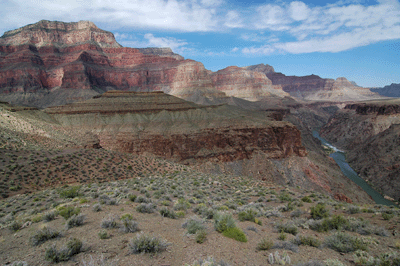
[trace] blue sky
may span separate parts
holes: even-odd
[[[41,0],[39,5],[37,0],[2,0],[0,4],[0,33],[45,19],[69,22],[83,20],[93,21],[100,28],[113,32],[118,42],[126,47],[170,47],[176,52],[187,58],[202,62],[206,68],[214,71],[233,65],[244,66],[262,63],[272,65],[276,71],[289,75],[306,75],[315,74],[325,78],[345,77],[364,87],[376,87],[400,82],[400,4],[398,0],[388,0],[370,1],[366,0],[316,1],[279,1],[204,0]]]

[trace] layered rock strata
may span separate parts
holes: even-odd
[[[289,123],[283,122],[268,121],[266,115],[261,112],[248,112],[228,105],[207,107],[193,104],[163,93],[132,93],[108,92],[100,96],[84,102],[79,102],[64,106],[48,108],[44,110],[65,127],[84,132],[89,131],[98,136],[100,146],[107,149],[138,154],[149,152],[156,155],[180,161],[199,160],[215,158],[221,161],[230,161],[251,158],[253,153],[258,152],[264,153],[270,158],[285,158],[292,155],[305,156],[306,152],[301,143],[300,131],[294,126]]]
[[[322,101],[357,101],[380,98],[378,94],[370,91],[370,89],[357,86],[343,77],[337,78],[336,80],[332,79],[325,79],[316,75],[302,76],[287,76],[278,72],[270,72],[265,75],[271,80],[273,85],[281,85],[283,90],[292,96],[300,99]]]

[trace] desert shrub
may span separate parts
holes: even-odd
[[[259,250],[268,250],[272,248],[274,244],[274,242],[266,237],[264,237],[257,245],[256,249]]]
[[[359,249],[362,250],[366,250],[367,248],[367,244],[366,244],[359,238],[342,232],[338,232],[330,236],[326,237],[325,242],[324,242],[327,247],[339,252],[347,253],[352,252]]]
[[[297,209],[293,211],[290,213],[290,215],[293,219],[294,218],[300,217],[303,213],[304,215],[304,213],[301,209]]]
[[[108,239],[110,237],[107,231],[103,229],[104,230],[99,231],[99,232],[98,234],[100,239]]]
[[[234,239],[241,242],[246,242],[248,241],[246,236],[242,230],[240,228],[236,227],[230,227],[222,232],[223,235],[230,238]]]
[[[134,238],[130,241],[129,246],[131,252],[135,254],[140,253],[155,253],[160,252],[166,250],[166,249],[169,244],[164,240],[160,238],[152,236],[145,234],[139,234]]]
[[[360,207],[355,205],[351,205],[347,208],[347,212],[351,214],[353,214],[360,213],[361,211]]]
[[[45,227],[40,230],[38,230],[35,234],[30,237],[30,243],[34,246],[40,245],[48,240],[55,238],[60,236],[61,234],[60,232],[55,230],[48,227]]]
[[[288,236],[284,233],[286,232],[281,231],[278,237],[279,240],[285,241],[287,237]]]
[[[204,221],[195,216],[193,216],[186,220],[182,225],[182,227],[187,229],[187,233],[190,234],[194,234],[198,231],[207,229],[206,228],[205,224],[204,226]]]
[[[257,211],[252,208],[249,208],[245,210],[238,213],[238,217],[240,221],[250,221],[255,222],[255,219],[258,214],[258,211]]]
[[[302,199],[301,197],[301,201],[309,203],[312,203],[312,199],[310,197],[306,196],[305,195]]]
[[[186,213],[185,211],[178,211],[177,210],[176,215],[178,218],[182,218],[185,217]]]
[[[193,212],[196,213],[202,217],[208,219],[213,219],[214,215],[217,212],[211,208],[207,208],[206,205],[201,203],[193,209]]]
[[[37,215],[33,217],[31,221],[34,223],[37,223],[42,221],[43,219],[42,215]]]
[[[283,223],[278,223],[276,226],[276,227],[279,232],[283,232],[288,233],[294,235],[296,235],[298,232],[298,228],[292,221],[288,221],[288,222],[281,224]]]
[[[214,226],[215,230],[221,233],[229,228],[233,228],[237,226],[236,225],[235,221],[230,213],[217,212],[214,216],[213,218],[214,220]]]
[[[324,204],[319,203],[315,206],[311,207],[311,217],[316,220],[325,218],[329,216],[329,211]]]
[[[151,201],[151,199],[149,199],[143,196],[138,196],[137,198],[136,196],[135,202],[138,203],[150,203]]]
[[[289,250],[297,253],[299,248],[298,247],[296,244],[288,241],[275,241],[273,246],[272,249],[280,249]]]
[[[319,240],[311,236],[298,236],[292,241],[297,245],[305,245],[313,247],[320,247],[321,243]]]
[[[385,220],[389,220],[393,218],[394,216],[394,214],[391,214],[384,212],[381,214],[383,219]]]
[[[277,209],[273,209],[271,210],[267,210],[265,214],[264,214],[267,218],[272,217],[282,217],[282,213]]]
[[[155,210],[156,206],[152,203],[142,203],[136,207],[136,210],[141,213],[153,213]]]
[[[180,198],[174,205],[173,209],[176,210],[181,210],[185,211],[190,208],[191,204],[186,200],[184,198]]]
[[[46,212],[43,216],[43,218],[42,216],[43,221],[48,222],[54,220],[58,214],[58,213],[54,211],[49,211],[51,212]]]
[[[120,219],[122,220],[126,219],[131,220],[133,220],[133,216],[131,214],[127,213],[126,213],[122,215]]]
[[[93,205],[92,210],[94,212],[98,212],[102,211],[102,208],[100,203],[97,203]]]
[[[45,254],[45,259],[54,262],[68,261],[71,257],[81,252],[82,251],[83,243],[79,239],[75,238],[71,238],[66,244],[66,245],[59,250],[58,251],[55,245],[50,246],[46,249]]]
[[[310,228],[315,231],[321,232],[325,232],[330,230],[334,230],[347,229],[350,224],[348,220],[342,216],[340,215],[335,215],[330,218],[324,218],[323,220],[311,221],[309,223]]]
[[[119,227],[118,221],[119,219],[120,218],[116,215],[111,215],[111,214],[101,220],[101,228],[115,228]]]
[[[81,214],[77,215],[75,214],[66,221],[66,228],[69,229],[73,227],[77,227],[83,225],[85,220],[86,216]]]
[[[136,195],[130,194],[129,193],[128,198],[129,200],[133,202],[135,202],[135,201],[137,197]]]
[[[66,220],[67,220],[74,215],[78,215],[80,212],[80,208],[76,208],[72,206],[63,206],[58,208],[58,214],[64,218]]]
[[[291,201],[293,200],[290,195],[286,192],[284,192],[282,193],[277,197],[282,201]]]
[[[80,188],[80,186],[74,186],[72,187],[66,188],[59,191],[59,194],[61,198],[74,198],[79,196],[80,194],[78,192]]]
[[[138,226],[138,222],[137,222],[133,220],[128,218],[124,218],[123,220],[122,218],[122,224],[120,228],[121,231],[125,233],[131,233],[135,232],[139,230]]]
[[[201,244],[202,242],[203,244],[206,239],[207,234],[206,230],[202,229],[200,231],[199,229],[196,233],[195,239],[197,243]]]
[[[170,210],[170,209],[166,207],[162,207],[162,209],[161,207],[159,211],[161,215],[161,216],[173,219],[176,219],[177,217],[176,213],[172,210]]]
[[[16,221],[14,221],[10,224],[8,228],[12,231],[15,232],[19,230],[20,228],[21,230],[22,224],[22,223],[18,221],[14,220]]]

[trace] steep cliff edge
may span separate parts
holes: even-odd
[[[400,170],[398,162],[400,151],[399,141],[400,129],[400,100],[371,101],[361,103],[349,104],[343,109],[337,112],[321,130],[321,136],[327,139],[337,146],[345,150],[350,164],[361,177],[369,182],[379,191],[383,194],[388,195],[396,200],[400,200]]]
[[[216,158],[221,161],[230,161],[251,158],[253,153],[258,152],[266,154],[268,158],[285,158],[292,155],[305,156],[307,151],[302,147],[300,133],[295,126],[284,122],[269,121],[264,113],[251,113],[228,105],[207,107],[197,105],[163,93],[107,92],[100,96],[83,102],[73,103],[69,105],[48,108],[44,110],[65,127],[84,132],[90,131],[98,136],[100,146],[110,150],[139,154],[147,152],[170,159],[182,161]]]

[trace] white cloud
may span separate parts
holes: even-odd
[[[268,55],[272,54],[275,50],[276,49],[268,45],[264,45],[266,46],[256,47],[247,47],[242,49],[242,53],[246,54],[263,55]]]
[[[236,52],[240,49],[238,47],[234,47],[231,51],[232,52]]]
[[[293,20],[298,21],[304,20],[308,18],[309,16],[310,10],[306,4],[302,2],[298,1],[295,1],[290,3],[288,10],[290,16]]]
[[[229,28],[240,28],[244,26],[244,25],[239,13],[235,11],[230,11],[228,12],[227,12],[224,25]]]
[[[184,46],[188,44],[186,41],[173,38],[169,37],[155,37],[152,33],[148,33],[144,35],[144,37],[147,41],[148,45],[146,46],[151,47],[168,47],[172,49],[174,51],[180,51],[184,50]]]
[[[252,46],[240,50],[245,54],[258,53],[269,54],[275,52],[297,53],[318,52],[337,52],[381,41],[388,40],[400,39],[400,5],[398,0],[379,0],[376,4],[367,5],[361,0],[347,0],[323,6],[310,6],[299,0],[290,2],[278,1],[272,4],[254,4],[246,8],[237,8],[229,4],[230,0],[73,0],[42,0],[39,5],[37,0],[2,0],[0,12],[0,32],[33,23],[43,19],[65,21],[91,20],[96,23],[99,27],[113,31],[129,32],[138,29],[148,31],[152,30],[182,32],[209,32],[228,31],[233,34],[237,32],[239,38],[261,43],[258,47]],[[188,44],[186,40],[181,40],[168,37],[157,37],[152,34],[138,37],[126,36],[122,35],[116,35],[118,41],[124,45],[139,46],[168,46],[179,51],[188,50]]]

